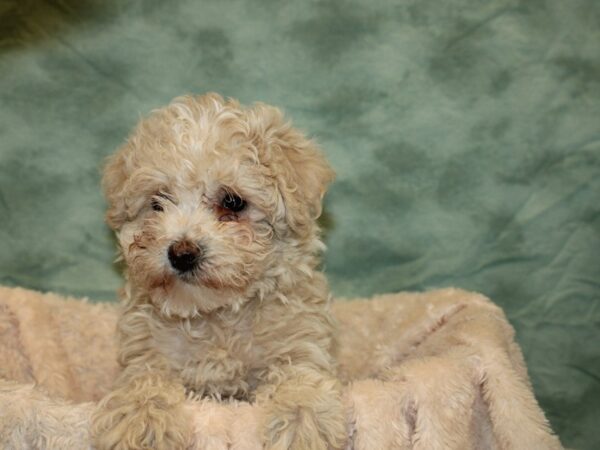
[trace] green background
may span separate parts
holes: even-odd
[[[259,100],[283,107],[298,126],[319,140],[339,175],[326,200],[327,243],[326,270],[336,295],[361,296],[384,292],[454,286],[480,291],[502,305],[516,329],[528,363],[536,395],[565,445],[583,449],[600,449],[600,55],[600,1],[575,0],[231,1],[0,0],[0,283],[110,300],[122,280],[112,261],[115,255],[113,238],[103,222],[104,203],[99,188],[101,160],[117,147],[140,116],[183,93],[216,91],[248,103]]]

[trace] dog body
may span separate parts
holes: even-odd
[[[273,370],[278,367],[284,367],[292,360],[310,359],[305,364],[323,373],[334,374],[334,364],[329,354],[332,344],[332,327],[330,316],[325,312],[327,307],[326,284],[320,273],[311,278],[307,277],[302,283],[305,287],[289,293],[285,302],[273,298],[235,299],[236,308],[218,308],[214,311],[186,317],[177,316],[165,317],[142,299],[130,300],[119,323],[120,339],[120,363],[126,367],[133,365],[166,366],[180,378],[187,391],[196,395],[218,398],[231,397],[242,400],[255,400],[258,387],[264,388],[267,377],[278,375]]]
[[[334,175],[316,146],[288,124],[277,109],[260,103],[248,108],[214,94],[197,97],[181,97],[142,120],[125,145],[108,161],[103,182],[109,206],[106,220],[116,232],[127,268],[127,283],[123,291],[124,309],[118,325],[119,360],[124,369],[113,390],[101,403],[93,419],[93,436],[99,449],[180,449],[193,444],[193,426],[183,406],[186,394],[254,400],[264,409],[263,438],[267,449],[314,449],[341,448],[346,434],[340,390],[331,353],[333,340],[327,283],[317,267],[322,249],[316,218],[320,215],[322,195]]]

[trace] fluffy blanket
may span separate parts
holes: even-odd
[[[512,329],[501,310],[480,295],[453,288],[423,293],[405,293],[379,296],[369,300],[338,301],[332,306],[339,325],[339,376],[346,383],[345,396],[348,414],[349,449],[560,449],[560,442],[552,433],[533,395],[520,349],[515,343]],[[99,304],[21,289],[0,287],[0,447],[8,449],[82,449],[90,447],[88,431],[89,419],[95,402],[105,394],[119,369],[115,359],[114,331],[118,307],[114,304]],[[253,450],[261,448],[259,430],[261,406],[257,404],[188,400],[195,417],[196,433],[195,449]]]

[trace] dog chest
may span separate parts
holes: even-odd
[[[250,387],[247,380],[257,358],[253,335],[251,314],[238,314],[234,316],[222,315],[213,315],[190,319],[183,319],[153,327],[152,332],[153,344],[167,360],[175,371],[179,373],[187,387],[198,391],[217,390],[221,393],[234,395],[229,391],[246,390]]]

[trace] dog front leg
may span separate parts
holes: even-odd
[[[117,387],[101,401],[92,418],[92,437],[98,450],[182,450],[189,447],[191,439],[191,423],[183,407],[185,396],[184,386],[168,372],[146,368],[138,368],[128,367],[117,382]]]
[[[322,450],[343,448],[347,437],[346,422],[342,399],[342,390],[339,381],[330,375],[308,367],[296,367],[292,366],[272,370],[268,377],[270,383],[261,387],[257,393],[257,401],[264,409],[265,422],[263,427],[265,447],[269,450]]]

